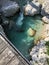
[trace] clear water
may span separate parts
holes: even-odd
[[[16,23],[18,20],[17,16],[16,18],[15,16],[14,19],[12,18],[14,22],[13,27],[10,29],[12,30],[10,30],[6,28],[4,29],[6,29],[6,33],[9,39],[15,46],[29,61],[30,57],[30,54],[29,56],[30,50],[33,46],[35,38],[36,39],[39,37],[43,28],[43,22],[41,21],[41,17],[42,16],[38,15],[33,17],[25,16],[24,17],[22,21],[23,23],[22,30],[24,31],[20,32],[17,32],[16,29]],[[30,37],[27,32],[29,28],[35,29],[36,31],[36,35],[34,37]],[[21,15],[19,18],[21,19]]]

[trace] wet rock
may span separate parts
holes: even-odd
[[[28,15],[33,16],[36,14],[39,14],[40,13],[41,5],[39,2],[36,2],[32,1],[32,2],[27,4],[27,5],[24,6],[24,15]]]
[[[36,32],[36,31],[31,28],[29,28],[28,31],[27,31],[29,36],[34,36]]]
[[[44,16],[42,19],[44,23],[49,23],[49,16]]]
[[[10,1],[5,2],[2,6],[1,11],[2,9],[2,14],[5,16],[10,17],[8,16],[13,16],[15,13],[19,11],[19,6],[16,2]]]
[[[45,16],[49,15],[49,0],[45,0],[45,1],[42,6],[41,15]]]

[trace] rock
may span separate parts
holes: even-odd
[[[39,14],[40,12],[41,4],[38,3],[40,2],[36,2],[32,1],[32,2],[27,4],[27,5],[24,6],[24,15],[28,15],[33,16],[36,14]]]
[[[1,10],[3,15],[9,17],[9,16],[13,16],[15,13],[19,11],[19,5],[15,2],[11,1],[7,1],[7,2],[3,4]]]
[[[49,15],[49,0],[45,0],[45,1],[42,6],[41,13],[41,15],[45,16]]]
[[[48,0],[38,0],[38,2],[42,4],[46,1]]]
[[[44,39],[46,42],[49,41],[49,37],[48,37]]]
[[[49,16],[44,16],[42,19],[44,23],[49,23]]]
[[[49,58],[49,55],[47,54],[45,53],[47,53],[47,49],[45,45],[46,42],[44,40],[40,40],[40,43],[33,47],[31,52],[30,53],[30,54],[32,58],[32,60],[30,62],[34,65],[48,65],[47,62],[47,58]]]
[[[29,36],[34,36],[36,32],[36,31],[31,28],[29,28],[28,31],[27,31]]]

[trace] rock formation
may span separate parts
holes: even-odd
[[[15,13],[19,11],[19,6],[16,2],[10,1],[8,1],[4,3],[3,2],[1,10],[3,15],[9,17],[9,16],[13,16]]]
[[[45,16],[49,15],[49,0],[45,0],[45,1],[42,5],[41,15]]]
[[[32,64],[33,65],[48,65],[47,62],[47,58],[49,58],[49,56],[45,53],[47,52],[47,48],[45,47],[45,43],[42,39],[39,44],[36,44],[38,45],[33,47],[31,52],[30,53],[30,54],[32,58],[32,60],[30,61]]]
[[[40,13],[41,5],[39,2],[36,2],[32,1],[32,2],[27,4],[27,5],[24,6],[24,14],[27,15],[34,16],[35,14],[39,14]]]
[[[42,18],[43,22],[48,23],[49,23],[49,16],[45,16]]]

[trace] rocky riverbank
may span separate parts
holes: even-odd
[[[30,53],[30,54],[32,58],[32,60],[30,61],[32,65],[49,65],[47,63],[47,59],[49,59],[49,55],[45,54],[47,53],[47,49],[45,45],[46,42],[44,40],[40,40],[40,44],[39,42],[37,45],[33,47],[31,52]]]
[[[40,13],[43,17],[42,20],[44,22],[43,27],[44,25],[44,30],[42,31],[41,36],[36,45],[36,46],[33,47],[31,52],[30,53],[30,54],[32,58],[32,60],[30,61],[32,65],[48,65],[47,60],[48,58],[49,60],[49,55],[47,53],[47,49],[45,44],[48,40],[49,42],[49,7],[48,3],[49,5],[49,0],[44,0],[46,1],[41,4],[42,6],[40,10],[41,10]],[[30,9],[30,12],[32,11],[32,9],[28,8],[27,13]],[[29,14],[27,15],[30,15],[30,13]],[[33,7],[32,6],[32,8],[33,8]],[[37,9],[36,8],[36,10],[37,10]],[[26,10],[25,11],[26,13]],[[35,11],[34,10],[34,12],[35,12]],[[36,13],[37,15],[37,12]],[[33,13],[31,13],[31,14],[32,14]],[[35,14],[34,13],[34,15],[35,15]],[[41,39],[42,39],[42,40],[41,41]]]
[[[41,39],[37,39],[39,40],[35,43],[37,43],[36,46],[33,47],[30,53],[30,54],[32,58],[31,62],[30,60],[31,64],[36,65],[49,65],[47,63],[47,59],[49,59],[49,56],[45,53],[47,53],[47,49],[45,45],[46,42],[49,41],[49,0],[44,0],[46,1],[42,2],[42,4],[37,0],[33,0],[32,2],[28,2],[23,8],[24,15],[27,16],[25,15],[30,16],[34,16],[38,14],[42,15],[41,21],[42,19],[44,28],[44,30],[43,28],[40,38]],[[8,0],[10,1],[5,0],[2,5],[1,3],[1,7],[2,6],[0,11],[3,16],[3,17],[7,17],[14,16],[14,14],[18,12],[20,8],[20,7],[16,2],[12,1]],[[34,36],[36,33],[36,31],[31,29],[31,28],[27,31],[31,33],[27,34],[30,36]],[[5,35],[4,31],[1,25],[0,26],[0,32],[4,34]],[[9,21],[8,20],[4,21],[3,19],[4,22],[2,23],[7,24]],[[17,21],[16,25],[17,23],[17,27],[21,26]],[[11,22],[14,22],[12,21],[10,21],[10,26],[9,24],[10,28],[11,27],[13,23],[11,25]],[[21,21],[23,19],[22,17]],[[1,0],[1,1],[2,1],[3,0]],[[5,5],[5,3],[6,3],[6,4]],[[22,16],[23,18],[23,15]]]

